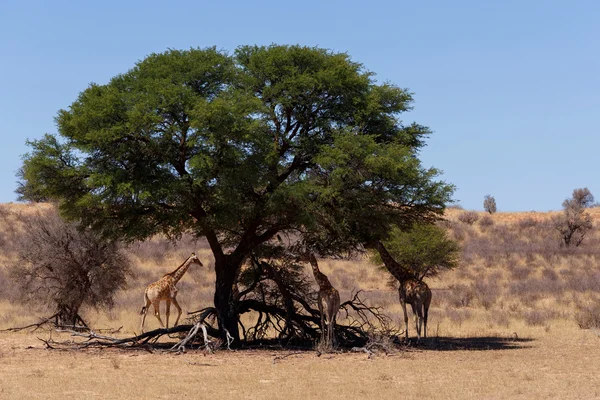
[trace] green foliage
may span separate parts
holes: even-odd
[[[67,110],[60,110],[56,119],[59,134],[28,143],[33,151],[24,156],[19,192],[21,199],[36,200],[59,199],[63,215],[78,220],[110,236],[138,240],[159,232],[177,236],[188,229],[208,237],[213,249],[244,244],[240,254],[286,230],[301,231],[307,241],[335,253],[386,233],[391,218],[408,227],[416,220],[437,218],[450,198],[454,187],[436,179],[439,170],[422,168],[416,155],[431,131],[417,124],[403,125],[397,116],[411,108],[412,94],[391,84],[376,85],[372,74],[345,55],[318,48],[273,45],[268,47],[242,46],[231,56],[212,48],[152,54],[124,74],[116,76],[106,85],[91,84]]]
[[[232,287],[243,260],[255,249],[280,233],[291,233],[322,254],[340,255],[358,247],[361,243],[385,237],[393,220],[402,226],[438,219],[453,192],[453,186],[437,180],[439,170],[422,167],[417,157],[430,130],[415,123],[403,125],[400,114],[411,109],[412,93],[391,84],[377,85],[372,74],[346,55],[308,46],[242,46],[232,55],[209,48],[152,54],[105,85],[91,84],[68,109],[58,111],[57,121],[58,133],[30,143],[31,152],[24,156],[19,191],[22,200],[58,200],[62,215],[93,228],[105,236],[127,240],[144,239],[158,232],[177,237],[187,231],[206,238],[215,256],[216,285],[215,302],[222,334],[226,328],[237,340],[238,326],[234,308],[230,307]]]
[[[421,279],[438,275],[441,271],[456,268],[459,263],[459,247],[457,243],[448,237],[445,229],[433,224],[415,224],[410,230],[404,231],[395,226],[391,231],[389,238],[383,243],[396,262],[413,272],[417,277]],[[373,252],[372,259],[377,264],[382,264],[381,258],[377,252]]]

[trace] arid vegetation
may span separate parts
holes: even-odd
[[[561,246],[561,237],[553,226],[554,217],[560,213],[499,213],[483,216],[474,223],[463,221],[464,210],[448,210],[444,225],[450,236],[460,244],[460,267],[450,270],[444,270],[428,281],[434,292],[430,320],[433,334],[460,335],[462,325],[477,325],[484,329],[513,330],[520,326],[538,326],[549,330],[560,320],[584,328],[600,328],[598,313],[600,306],[600,233],[596,227],[589,231],[585,240],[577,247]],[[144,287],[175,268],[195,250],[205,267],[193,266],[179,284],[179,301],[185,312],[199,310],[212,304],[214,279],[214,262],[205,241],[185,236],[175,243],[160,237],[129,245],[125,251],[133,269],[126,288],[116,293],[113,308],[107,311],[94,309],[93,304],[82,304],[82,316],[96,328],[122,328],[123,332],[135,333],[139,327],[139,309],[143,304]],[[367,254],[351,260],[323,259],[319,261],[320,268],[339,291],[343,302],[350,299],[353,293],[360,289],[367,304],[381,307],[393,321],[399,322],[401,315],[396,291],[389,286],[389,274],[370,262]],[[14,205],[2,206],[5,225],[1,236],[3,246],[0,276],[2,313],[0,329],[35,321],[35,317],[52,313],[54,304],[24,305],[18,286],[11,279],[9,267],[19,260],[11,235],[18,235],[6,229],[7,224],[16,224],[12,212],[32,215],[48,205]],[[296,274],[305,277],[303,289],[316,295],[317,287],[311,276],[310,267],[306,262]],[[600,208],[587,210],[593,220],[600,218]],[[149,318],[148,323],[158,325],[156,320]]]
[[[33,335],[25,333],[0,333],[0,374],[7,379],[0,386],[8,398],[34,392],[55,398],[69,394],[95,393],[105,398],[122,398],[127,396],[174,395],[200,390],[214,397],[235,393],[244,398],[250,391],[257,397],[286,398],[305,398],[325,392],[334,399],[358,393],[368,396],[392,397],[401,391],[409,398],[498,398],[527,397],[593,398],[600,394],[589,367],[600,364],[597,330],[600,326],[600,274],[598,267],[600,233],[595,224],[579,247],[565,247],[552,222],[558,213],[507,213],[483,214],[473,225],[458,218],[465,211],[452,209],[447,211],[444,226],[461,245],[460,266],[428,281],[434,293],[430,313],[430,338],[417,348],[396,348],[392,353],[376,352],[373,359],[362,353],[348,353],[317,357],[315,353],[277,350],[231,353],[225,350],[209,355],[200,350],[177,357],[164,353],[125,353],[108,350],[91,350],[71,352],[48,352],[38,339],[70,340],[74,338],[55,332],[39,330]],[[193,251],[197,252],[205,267],[193,266],[179,283],[179,301],[185,312],[197,310],[210,305],[213,299],[214,263],[205,242],[185,236],[175,244],[159,237],[127,247],[133,273],[125,289],[117,292],[114,306],[109,312],[84,305],[81,315],[97,330],[122,327],[118,335],[129,336],[138,330],[145,286],[176,267]],[[320,259],[319,266],[339,291],[342,302],[347,301],[355,290],[361,289],[368,305],[380,305],[396,326],[401,326],[402,314],[395,290],[388,286],[388,276],[365,258],[353,260]],[[53,310],[24,305],[6,267],[17,257],[8,244],[11,240],[3,223],[0,277],[0,329],[27,324]],[[12,212],[31,214],[48,205],[14,205],[2,205],[2,214],[10,225]],[[132,385],[143,371],[151,371],[142,385]],[[588,209],[592,221],[600,220],[600,209]],[[282,379],[303,391],[279,388]],[[308,290],[314,292],[318,289],[311,279]],[[148,319],[152,329],[158,327],[157,320]],[[322,379],[331,383],[323,390]],[[310,274],[308,264],[301,273]],[[240,385],[225,383],[231,378]],[[173,343],[180,339],[162,338]],[[26,378],[30,384],[19,385]]]

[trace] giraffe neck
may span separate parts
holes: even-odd
[[[381,242],[377,242],[376,247],[381,257],[384,264],[388,270],[399,282],[403,283],[410,280],[417,280],[415,275],[395,261]]]
[[[167,275],[171,276],[174,284],[177,284],[178,282],[183,276],[186,273],[192,262],[192,257],[189,257],[186,261],[175,270]]]
[[[310,263],[312,267],[314,277],[321,291],[322,290],[332,288],[332,286],[326,275],[320,272],[316,258],[312,252],[309,256]]]

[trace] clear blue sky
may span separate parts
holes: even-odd
[[[94,2],[2,0],[0,8],[0,202],[15,201],[16,173],[21,164],[21,155],[28,151],[24,140],[40,138],[44,133],[55,133],[54,117],[59,109],[68,107],[90,82],[105,83],[113,76],[126,71],[148,54],[174,48],[215,46],[230,51],[243,44],[303,44],[345,52],[376,74],[379,81],[390,81],[415,93],[414,111],[404,115],[404,121],[428,125],[434,132],[422,154],[423,164],[444,170],[443,179],[456,185],[455,199],[466,209],[482,209],[484,194],[495,196],[499,211],[557,210],[575,188],[587,186],[600,201],[598,154],[600,148],[600,1],[433,1],[299,1],[289,5],[284,1],[98,1]]]

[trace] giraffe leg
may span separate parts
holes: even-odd
[[[328,302],[329,329],[330,331],[330,341],[332,345],[336,345],[335,329],[337,317],[337,314],[339,310],[340,301],[339,297],[339,293],[337,291],[333,293]]]
[[[158,320],[162,328],[163,327],[164,329],[164,325],[161,318],[160,317],[160,301],[156,301],[152,303],[154,309],[155,315],[155,316]]]
[[[405,302],[402,302],[402,307],[404,315],[405,329],[405,341],[409,342],[408,341],[409,337],[409,326],[408,322],[409,318],[408,319],[408,314]]]
[[[424,328],[424,336],[426,339],[427,335],[427,328],[428,314],[428,310],[430,305],[431,297],[425,300],[423,314]]]
[[[410,304],[413,312],[415,323],[415,327],[417,334],[417,341],[420,341],[421,333],[421,309],[420,305],[418,301],[416,301]]]
[[[325,341],[325,324],[324,317],[323,300],[322,296],[319,292],[318,299],[318,306],[320,314],[321,320],[321,341]]]
[[[335,334],[336,316],[337,310],[331,309],[330,312],[330,316],[329,321],[330,319],[329,327],[330,339],[330,343],[335,346]]]
[[[340,293],[336,291],[334,295],[333,310],[333,324],[334,330],[335,330],[338,312],[339,312],[341,301],[339,294]],[[334,342],[336,342],[335,331],[334,332],[333,337]]]
[[[402,291],[400,291],[400,301],[403,311],[404,315],[405,329],[405,341],[408,342],[408,335],[409,337],[408,330],[408,317],[406,305],[406,301],[402,293]]]
[[[331,306],[328,300],[326,303],[325,318],[325,322],[327,329],[326,336],[328,346],[332,344],[332,335],[333,331],[331,310]]]
[[[172,326],[177,326],[179,319],[182,313],[182,310],[176,299],[176,297],[173,297],[172,300],[173,304],[176,308],[178,311],[178,315],[176,319],[175,324]]]
[[[169,324],[170,308],[171,304],[171,300],[166,300],[166,327],[168,330]]]

